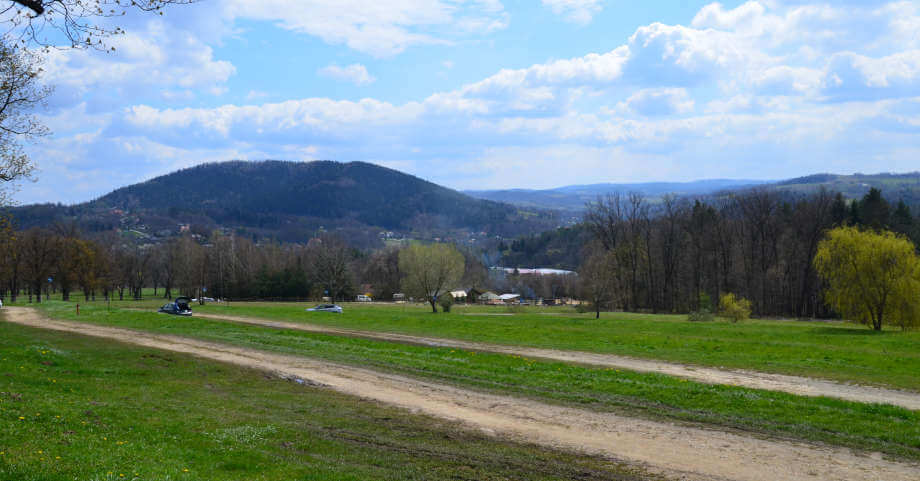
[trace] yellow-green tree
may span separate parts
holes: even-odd
[[[408,293],[416,297],[426,299],[431,305],[433,312],[437,312],[436,306],[438,298],[462,278],[465,267],[463,255],[452,245],[444,244],[433,244],[427,245],[415,244],[399,252],[399,270],[406,275],[403,284]]]
[[[720,313],[735,322],[743,320],[749,319],[751,314],[751,305],[750,301],[742,297],[737,297],[732,293],[728,293],[721,296],[719,305]]]
[[[814,261],[817,272],[827,283],[825,294],[826,302],[845,317],[871,326],[875,330],[881,330],[884,322],[892,322],[905,330],[920,324],[920,260],[916,254],[914,244],[907,239],[887,231],[878,232],[861,230],[855,227],[840,227],[830,231],[820,244]]]

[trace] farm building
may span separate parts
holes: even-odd
[[[479,296],[479,302],[483,304],[498,304],[502,303],[501,297],[491,291],[487,291]]]

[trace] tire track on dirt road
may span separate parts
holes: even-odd
[[[640,465],[651,471],[681,480],[711,480],[768,481],[813,479],[818,480],[862,480],[914,481],[920,478],[920,465],[886,460],[877,454],[864,455],[848,449],[797,442],[760,439],[737,434],[550,405],[534,401],[484,393],[358,368],[349,367],[300,357],[281,355],[186,338],[104,326],[52,320],[31,309],[11,308],[2,311],[6,321],[27,326],[99,337],[141,346],[190,354],[204,358],[272,372],[345,393],[432,416],[457,421],[468,427],[513,440],[610,457]]]
[[[446,347],[527,357],[669,375],[709,384],[721,384],[783,392],[806,396],[826,396],[855,402],[889,404],[913,410],[920,410],[920,393],[891,389],[842,383],[820,379],[745,370],[730,370],[635,358],[607,354],[526,347],[407,335],[383,332],[347,329],[305,323],[279,321],[250,317],[195,313],[199,317],[275,328],[354,337],[436,347]]]

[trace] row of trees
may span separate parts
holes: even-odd
[[[484,290],[492,287],[488,271],[473,253],[442,244],[392,247],[374,252],[365,252],[352,248],[336,235],[326,234],[312,239],[306,244],[254,243],[248,239],[214,233],[205,245],[188,235],[156,246],[138,246],[114,234],[95,240],[82,239],[74,227],[58,226],[52,229],[31,229],[16,233],[5,223],[0,233],[0,251],[5,253],[0,259],[0,297],[15,300],[22,294],[39,302],[51,291],[59,292],[66,301],[78,290],[87,300],[118,298],[141,298],[145,287],[152,287],[155,294],[168,298],[179,295],[236,299],[316,299],[328,297],[338,300],[353,298],[356,294],[371,293],[375,298],[390,299],[397,291],[434,303],[446,290],[462,287]],[[549,278],[540,280],[550,292],[559,290]],[[505,284],[522,282],[516,278],[500,280]],[[540,283],[534,280],[536,291],[541,289]]]
[[[35,229],[3,236],[4,252],[8,253],[0,262],[0,294],[14,300],[22,293],[40,302],[42,293],[52,289],[61,293],[63,299],[68,300],[73,290],[80,290],[87,300],[111,296],[141,298],[143,287],[153,287],[155,292],[166,298],[179,294],[185,295],[240,298],[302,298],[327,296],[341,298],[355,293],[354,263],[359,254],[334,235],[313,239],[306,245],[255,244],[248,240],[214,234],[210,244],[202,245],[190,236],[175,239],[162,245],[144,248],[122,241],[114,235],[97,242],[81,239],[74,231]]]
[[[763,316],[823,317],[836,314],[826,304],[824,285],[816,272],[814,260],[820,243],[831,228],[844,225],[893,230],[906,237],[917,237],[917,223],[903,202],[892,209],[878,191],[873,189],[861,200],[848,202],[839,194],[821,191],[805,196],[793,197],[765,189],[753,189],[709,200],[689,200],[666,196],[660,203],[653,204],[639,194],[611,195],[590,205],[584,221],[594,237],[587,247],[581,272],[586,290],[585,297],[605,306],[627,310],[648,310],[656,312],[687,312],[700,309],[700,298],[719,299],[721,294],[730,292],[751,300],[754,313]]]

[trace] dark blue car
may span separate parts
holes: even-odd
[[[158,312],[165,313],[173,315],[190,316],[192,315],[192,310],[189,304],[191,299],[187,297],[177,297],[174,302],[166,304],[159,309]]]

